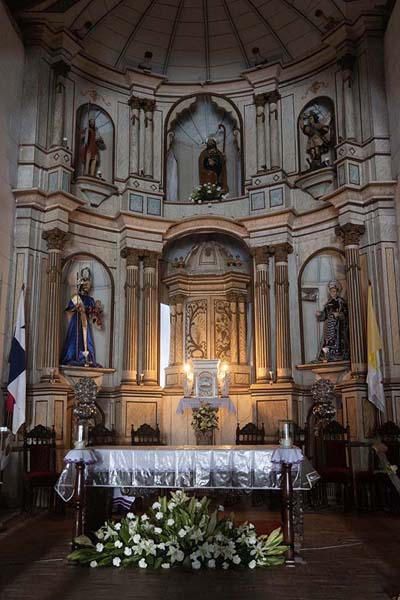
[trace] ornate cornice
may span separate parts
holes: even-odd
[[[335,232],[336,236],[341,237],[343,241],[344,246],[355,245],[359,245],[361,236],[365,233],[365,226],[362,224],[348,223],[341,226],[339,225],[335,227]]]
[[[254,102],[256,106],[260,106],[264,107],[267,101],[267,95],[263,93],[259,93],[261,94],[254,94]]]
[[[280,100],[281,96],[278,90],[274,90],[270,92],[269,91],[266,95],[265,93],[266,99],[266,101],[271,104],[273,103],[277,104],[276,103]]]
[[[154,99],[141,99],[141,104],[144,111],[145,112],[153,112],[155,108],[155,105],[156,103]]]
[[[48,250],[57,250],[62,251],[66,242],[70,239],[70,233],[64,231],[56,227],[49,230],[45,230],[42,234],[42,238],[47,242],[47,246]]]
[[[131,96],[128,102],[129,105],[131,109],[140,109],[141,105],[141,100],[139,97],[135,96]]]
[[[141,253],[138,249],[126,247],[121,250],[121,257],[125,259],[127,263],[127,267],[138,267]]]
[[[288,255],[292,253],[293,252],[293,248],[290,243],[285,242],[273,246],[272,245],[271,250],[274,254],[275,258],[275,263],[280,262],[287,262],[288,258]]]

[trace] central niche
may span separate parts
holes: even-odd
[[[249,350],[250,328],[250,301],[251,264],[250,257],[242,244],[228,237],[209,234],[200,236],[191,236],[174,243],[165,253],[163,278],[164,290],[164,301],[170,305],[170,356],[169,365],[166,371],[166,386],[174,386],[181,382],[184,364],[193,359],[218,359],[229,364],[233,385],[249,386],[250,382],[250,354]]]
[[[202,183],[214,183],[221,187],[222,192],[230,197],[238,197],[241,193],[241,140],[239,116],[229,101],[221,97],[203,94],[195,97],[187,98],[177,104],[171,112],[167,121],[166,140],[166,201],[171,202],[189,202],[192,191]]]

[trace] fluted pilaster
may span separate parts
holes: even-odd
[[[144,173],[146,177],[153,177],[153,165],[154,143],[154,120],[153,122],[155,104],[154,100],[147,99],[143,101],[144,119],[144,125],[145,129],[144,136]]]
[[[355,114],[355,101],[353,91],[353,81],[355,57],[351,54],[347,54],[338,60],[339,64],[342,70],[343,109],[343,127],[345,139],[350,140],[356,139]]]
[[[286,242],[273,247],[275,262],[275,303],[276,325],[276,343],[277,365],[277,382],[292,381],[291,349],[290,328],[289,295],[288,262],[288,256],[293,250],[292,246]]]
[[[140,251],[127,247],[121,250],[121,256],[126,259],[125,305],[124,341],[123,370],[122,378],[124,382],[137,383],[138,355],[138,338],[139,316],[139,261]]]
[[[265,114],[266,94],[255,94],[254,97],[254,101],[256,108],[256,132],[257,154],[257,172],[262,172],[266,170],[266,154],[265,131]]]
[[[51,146],[59,146],[63,143],[65,120],[65,78],[70,70],[70,66],[62,60],[53,65],[54,74],[55,80],[54,97],[53,116],[52,127]]]
[[[158,278],[157,267],[159,255],[157,253],[149,251],[144,251],[143,254],[143,377],[143,383],[150,385],[157,384],[158,378],[158,348],[159,330],[158,307]]]
[[[135,174],[139,174],[139,154],[140,132],[140,100],[137,96],[132,96],[129,101],[129,103],[131,110],[130,142],[130,173]]]
[[[365,231],[365,225],[349,223],[342,226],[337,226],[335,230],[336,235],[342,238],[345,250],[346,266],[346,277],[349,313],[350,353],[352,377],[364,379],[367,371],[365,316],[363,310],[363,303],[361,295],[361,284],[360,271],[361,273],[359,246],[360,238]]]
[[[281,168],[279,134],[279,124],[278,103],[281,97],[278,91],[274,90],[266,95],[269,109],[269,115],[270,151],[271,169],[277,169]]]
[[[47,241],[48,257],[47,280],[47,300],[46,323],[44,345],[44,354],[43,358],[44,378],[57,378],[59,371],[60,347],[60,295],[61,273],[61,258],[63,249],[71,234],[56,228],[42,232],[42,238]]]
[[[271,353],[271,344],[270,331],[271,327],[270,310],[269,258],[269,251],[268,247],[260,247],[253,250],[255,274],[254,279],[255,288],[254,291],[255,313],[255,348],[256,382],[266,382],[269,378],[269,372],[272,368]]]

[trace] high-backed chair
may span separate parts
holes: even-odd
[[[117,441],[117,437],[115,429],[110,430],[106,428],[103,424],[98,424],[93,427],[89,429],[88,436],[88,446],[112,446],[116,445]]]
[[[161,437],[160,430],[158,424],[157,424],[155,429],[146,423],[140,426],[136,431],[133,424],[131,426],[131,444],[134,446],[148,446],[161,445]]]
[[[23,490],[23,510],[32,509],[35,504],[37,492],[39,488],[48,488],[50,491],[50,507],[53,508],[55,504],[54,486],[60,474],[56,471],[56,445],[55,441],[56,435],[54,427],[51,429],[39,424],[34,427],[31,431],[24,434],[23,455],[24,459]]]
[[[255,424],[251,423],[246,424],[244,427],[240,428],[240,424],[238,422],[236,432],[236,445],[261,445],[265,444],[265,434],[264,423],[261,424],[261,428],[258,428]]]
[[[334,483],[337,487],[337,497],[339,500],[340,494],[340,488],[343,487],[344,495],[344,508],[353,506],[354,502],[354,478],[352,460],[350,437],[350,429],[349,424],[345,427],[338,422],[333,420],[320,431],[319,442],[316,455],[317,461],[317,469],[322,479],[323,483]]]
[[[377,502],[378,506],[395,514],[399,514],[400,510],[400,504],[398,494],[392,483],[389,479],[386,473],[383,472],[378,458],[375,454],[375,460],[374,465]],[[386,421],[381,427],[377,429],[376,435],[386,448],[385,455],[390,465],[397,466],[397,474],[400,474],[400,427],[391,421]]]

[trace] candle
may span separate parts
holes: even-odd
[[[79,424],[78,427],[78,442],[83,442],[84,436],[84,428],[83,424]]]

